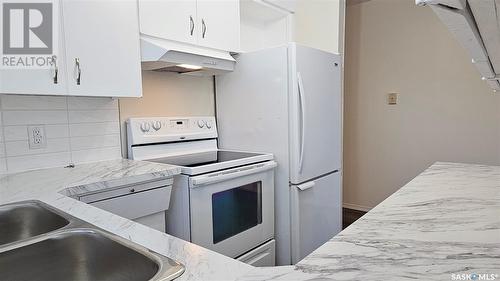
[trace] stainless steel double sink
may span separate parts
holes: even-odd
[[[163,281],[175,279],[184,272],[184,266],[173,260],[76,218],[49,206],[39,201],[24,201],[0,206],[0,280],[19,281],[23,280],[52,281],[66,280],[79,281],[110,281],[114,280],[127,281],[137,281],[154,280]]]

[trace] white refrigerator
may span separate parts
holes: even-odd
[[[238,149],[273,153],[278,164],[275,176],[275,223],[276,253],[278,265],[295,264],[341,231],[342,195],[341,184],[342,180],[341,153],[342,131],[341,59],[339,55],[291,43],[283,46],[238,55],[236,59],[237,63],[233,72],[216,77],[216,112],[219,131],[219,147],[227,149]]]

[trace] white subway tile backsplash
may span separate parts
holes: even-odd
[[[119,110],[79,110],[73,111],[69,110],[69,123],[86,123],[109,122],[119,122]]]
[[[48,96],[0,95],[0,173],[10,173],[33,169],[52,167],[65,166],[71,163],[81,163],[121,158],[120,135],[118,100],[109,98]],[[30,149],[28,141],[28,125],[45,125],[46,147],[37,149]]]
[[[5,126],[4,129],[6,137],[5,136],[5,141],[13,141],[28,140],[28,126],[24,125],[17,126]],[[57,124],[55,125],[45,125],[45,131],[47,139],[60,138],[69,138],[69,129],[67,124]]]
[[[71,152],[63,152],[61,153],[53,153],[45,154],[31,155],[12,157],[7,157],[8,173],[17,172],[34,169],[56,167],[60,167],[68,165],[71,161]]]
[[[6,154],[8,157],[15,156],[42,154],[60,152],[70,152],[69,142],[69,138],[59,138],[57,139],[46,139],[46,145],[44,148],[30,149],[29,144],[27,140],[23,141],[6,142]]]
[[[84,137],[71,137],[71,149],[74,151],[78,150],[91,149],[105,147],[111,147],[120,146],[120,138],[119,134],[117,135],[92,136]]]
[[[92,149],[76,151],[72,151],[72,159],[75,164],[91,162],[106,160],[111,160],[118,159],[122,157],[121,152],[121,146],[116,147],[102,148],[96,149]]]
[[[106,122],[104,123],[88,123],[70,124],[69,127],[71,137],[86,136],[106,135],[111,134],[120,134],[120,126],[119,122]]]
[[[66,97],[58,96],[40,96],[18,95],[0,95],[1,102],[1,106],[2,110],[67,110],[67,104]]]
[[[4,141],[3,129],[1,128],[3,128],[2,117],[2,113],[0,110],[0,143]]]
[[[6,126],[4,127],[5,135],[5,141],[12,141],[27,140],[28,138],[27,126],[21,125],[23,126]]]
[[[67,111],[57,111],[53,110],[49,111],[26,111],[3,111],[3,126],[16,125],[41,124],[67,124],[68,120],[68,116]]]
[[[0,143],[0,158],[4,158],[6,153],[5,152],[5,147],[4,143]]]
[[[78,97],[68,97],[68,110],[101,110],[105,109],[116,110],[118,107],[118,100],[112,98]]]
[[[7,168],[6,159],[4,158],[0,158],[0,174],[3,174],[7,172]]]

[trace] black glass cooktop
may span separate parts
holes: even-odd
[[[262,154],[231,151],[218,150],[220,151],[214,151],[176,156],[147,160],[152,162],[168,164],[187,167],[194,167],[225,162],[246,158],[258,156]]]

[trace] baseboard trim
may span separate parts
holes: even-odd
[[[366,212],[368,212],[373,208],[365,206],[361,205],[347,203],[343,203],[343,208],[351,209]]]

